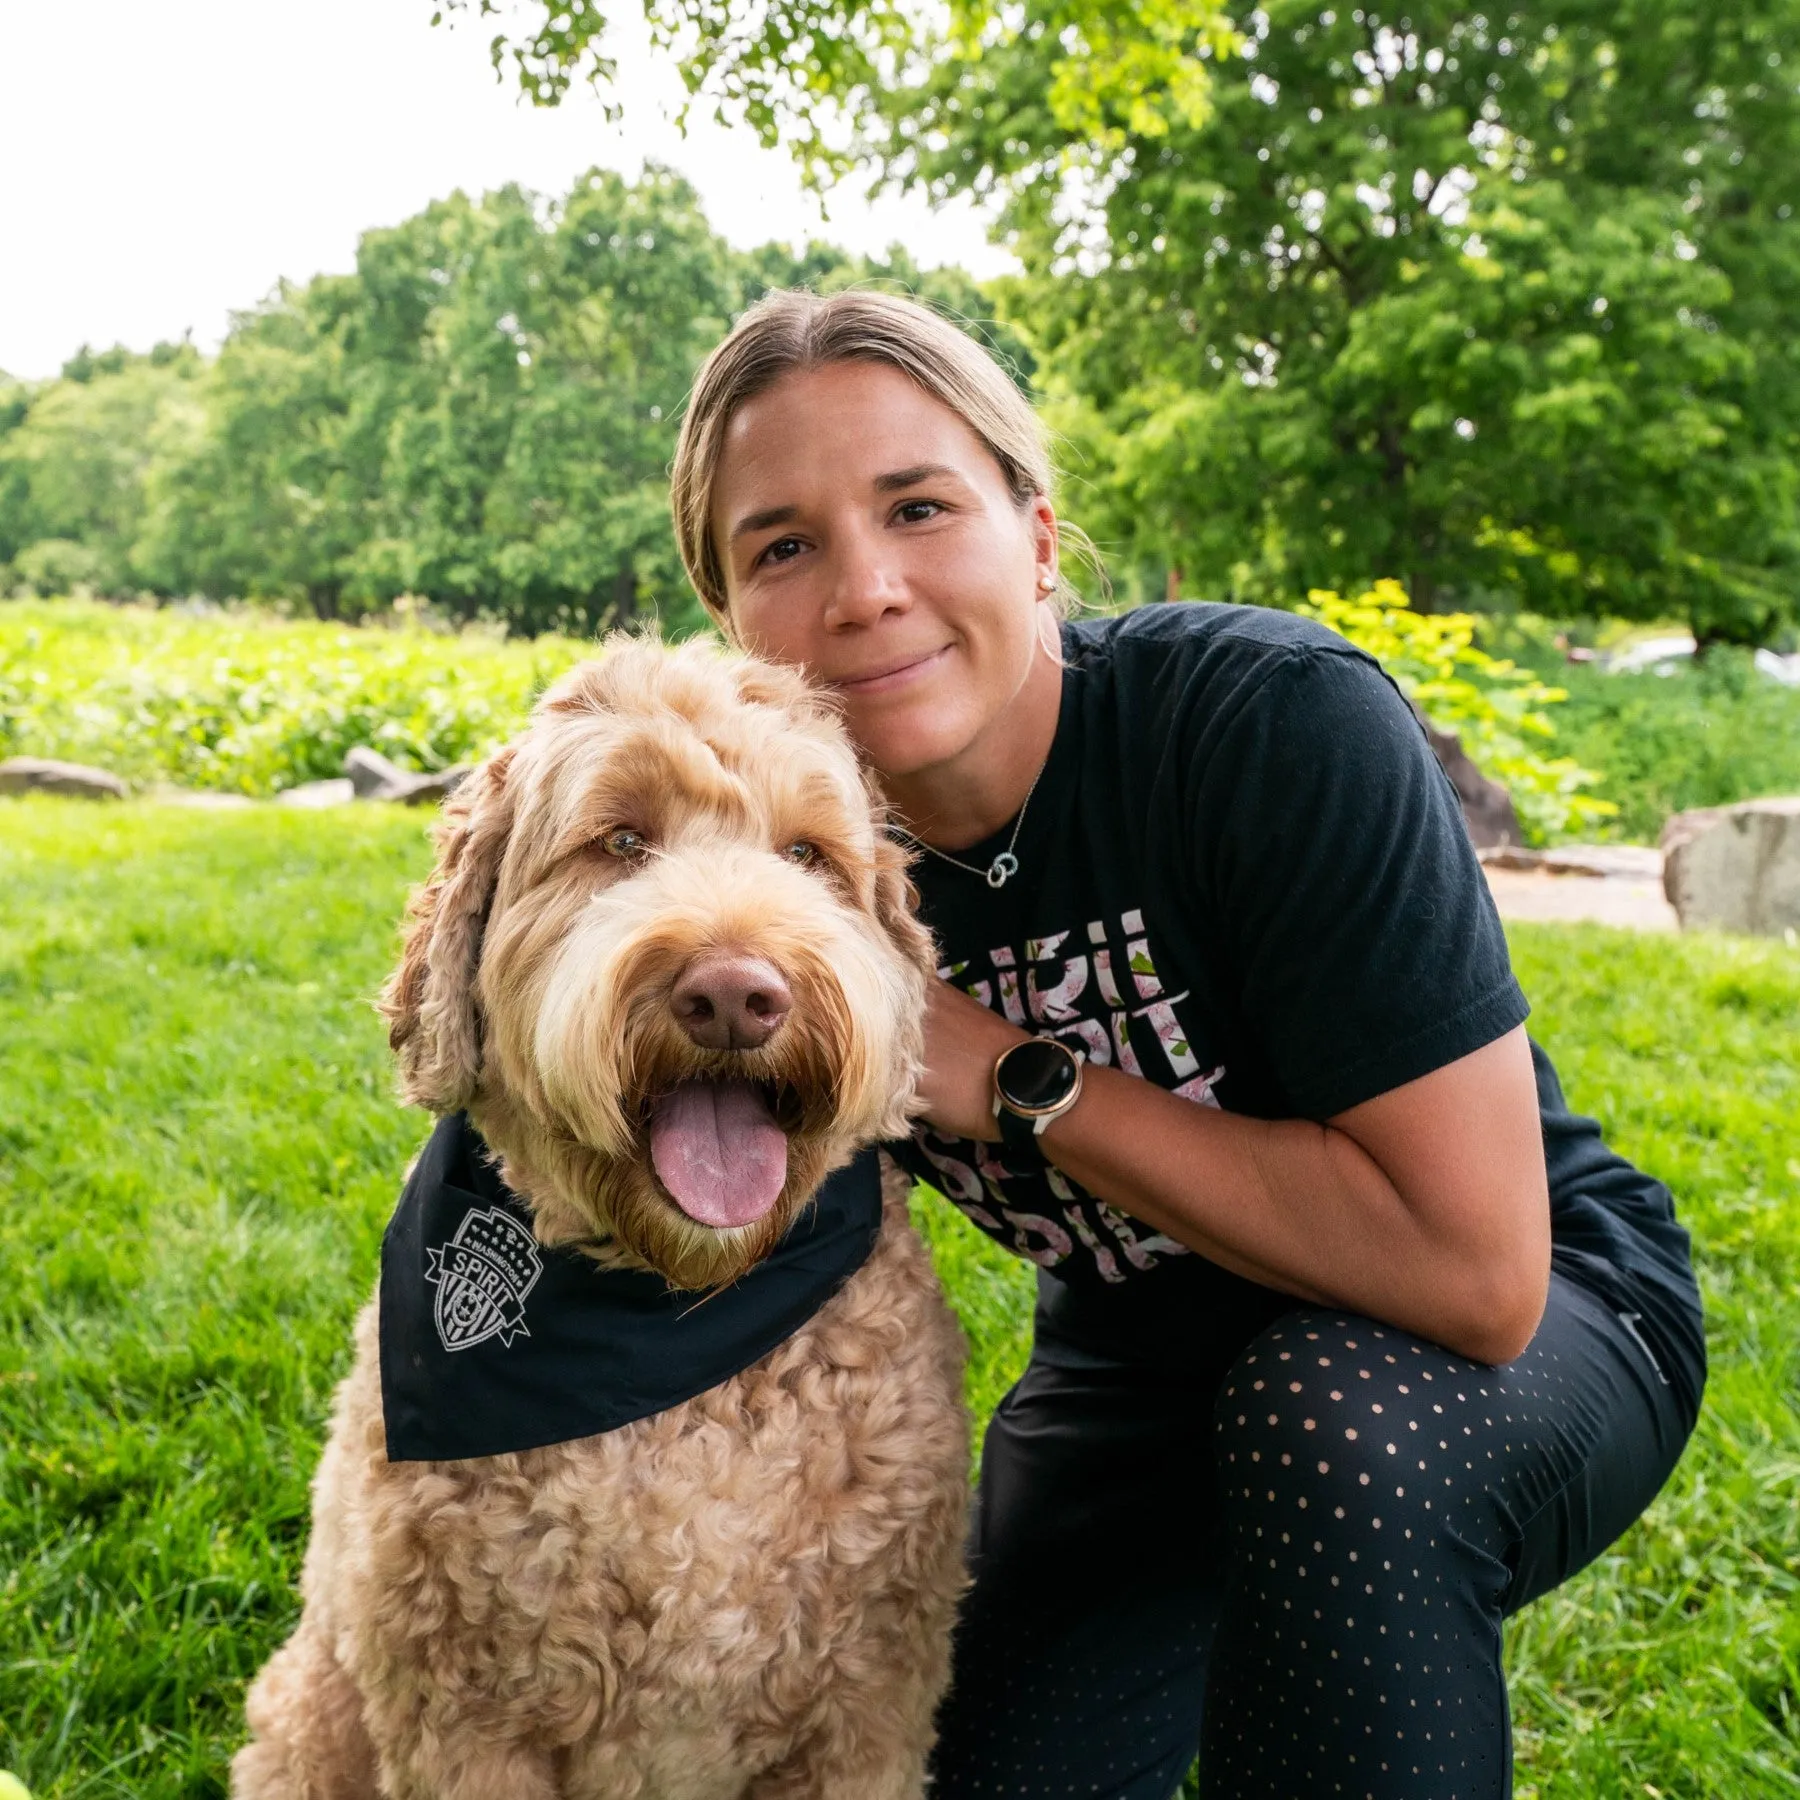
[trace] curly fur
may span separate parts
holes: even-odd
[[[967,1443],[960,1336],[906,1214],[904,1180],[886,1169],[882,1234],[868,1262],[807,1325],[762,1361],[697,1399],[616,1431],[536,1451],[455,1462],[390,1464],[385,1456],[374,1303],[365,1308],[317,1477],[299,1628],[252,1685],[232,1793],[249,1800],[906,1800],[921,1793],[962,1569]],[[831,1167],[901,1125],[918,1069],[930,942],[911,916],[904,868],[829,705],[792,674],[705,648],[618,643],[547,693],[526,733],[466,783],[441,824],[437,870],[414,898],[404,956],[382,999],[407,1097],[439,1111],[467,1107],[548,1242],[579,1241],[600,1259],[652,1267],[680,1287],[728,1281],[770,1249]],[[716,1231],[688,1219],[656,1181],[644,1144],[644,1108],[669,1082],[712,1073],[765,1081],[792,1096],[789,1178],[775,1209],[755,1226]],[[795,997],[788,1024],[757,1051],[704,1052],[672,1025],[666,996],[689,956],[724,946],[773,960]],[[626,825],[649,841],[647,854],[618,857],[605,841]],[[798,840],[818,851],[804,867],[784,854]]]

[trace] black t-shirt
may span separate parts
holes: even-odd
[[[1529,1012],[1454,793],[1408,704],[1374,661],[1319,625],[1269,609],[1175,603],[1063,626],[1066,671],[1056,739],[1020,829],[1017,874],[1000,889],[928,855],[915,864],[923,917],[939,939],[943,976],[1010,1019],[1202,1104],[1263,1118],[1326,1118],[1432,1071],[1506,1034]],[[1131,1329],[1193,1324],[1214,1341],[1245,1338],[1295,1302],[1223,1269],[1092,1196],[1054,1166],[919,1127],[899,1152],[912,1172],[947,1194],[982,1230],[1041,1267],[1044,1303]],[[1537,1053],[1556,1265],[1626,1314],[1666,1376],[1696,1404],[1705,1363],[1687,1241],[1664,1188],[1606,1149],[1594,1124],[1569,1114],[1549,1063]],[[1011,838],[1013,822],[957,857],[981,869]]]

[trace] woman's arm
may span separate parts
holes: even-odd
[[[1341,1113],[1328,1123],[1258,1120],[1198,1105],[1111,1067],[1087,1067],[1080,1101],[1038,1138],[1047,1157],[1091,1192],[1234,1272],[1305,1299],[1350,1308],[1439,1342],[1456,1353],[1487,1363],[1509,1362],[1528,1344],[1544,1309],[1549,1277],[1549,1208],[1535,1080],[1523,1027],[1450,1064]],[[945,982],[937,982],[927,1019],[927,1069],[920,1091],[928,1123],[953,1136],[996,1140],[990,1073],[996,1056],[1028,1035]]]

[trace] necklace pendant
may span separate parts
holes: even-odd
[[[1017,873],[1019,866],[1017,858],[1009,851],[997,854],[985,875],[986,883],[993,889],[1000,889],[1010,877]]]

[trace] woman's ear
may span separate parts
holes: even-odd
[[[429,879],[411,896],[402,959],[380,995],[379,1008],[389,1023],[389,1042],[398,1057],[402,1098],[440,1114],[463,1108],[474,1095],[481,1071],[482,1027],[474,991],[481,946],[501,860],[512,827],[514,808],[507,777],[515,752],[508,746],[475,771],[450,797],[436,831],[439,859]]]

